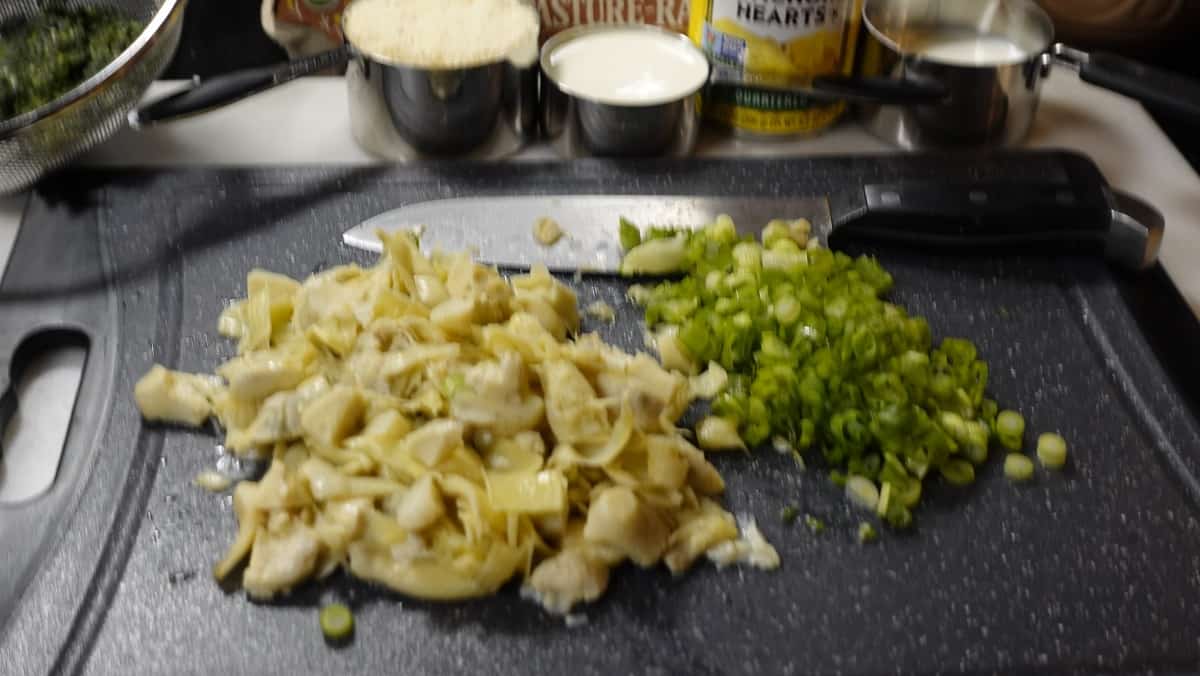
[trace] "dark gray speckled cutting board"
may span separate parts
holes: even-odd
[[[929,319],[936,334],[970,337],[992,365],[991,391],[1002,403],[1025,412],[1031,432],[1058,428],[1072,444],[1070,469],[1023,486],[1009,484],[993,461],[972,491],[935,488],[918,513],[916,530],[861,547],[853,537],[858,518],[820,472],[798,473],[789,460],[771,453],[719,457],[732,510],[753,512],[784,560],[781,571],[716,570],[706,564],[676,580],[663,571],[619,570],[603,600],[584,610],[588,623],[571,629],[506,589],[495,599],[444,605],[416,602],[339,576],[266,605],[215,585],[208,571],[235,534],[228,498],[192,487],[194,474],[217,463],[216,439],[205,433],[143,426],[131,402],[132,383],[156,360],[184,370],[210,371],[234,350],[215,334],[216,318],[227,300],[244,294],[244,274],[256,265],[299,277],[334,264],[371,258],[339,245],[339,232],[378,212],[415,200],[473,194],[529,193],[814,194],[870,178],[962,176],[965,166],[926,157],[620,164],[600,162],[374,169],[303,168],[60,175],[33,197],[0,296],[0,348],[6,349],[45,313],[89,335],[91,352],[59,480],[50,494],[25,506],[0,509],[0,673],[386,674],[1089,673],[1193,672],[1200,668],[1200,427],[1154,356],[1103,261],[1081,258],[942,256],[872,248],[896,278],[895,300]],[[640,346],[640,329],[617,281],[589,279],[577,286],[583,302],[602,297],[620,308],[619,324],[598,330],[630,347]],[[333,650],[320,640],[315,608],[328,599],[346,600],[355,610],[358,634],[350,646]],[[999,156],[968,171],[976,174],[1061,176],[1064,156]],[[819,537],[776,516],[790,502],[830,523]]]

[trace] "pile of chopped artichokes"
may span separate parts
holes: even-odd
[[[216,418],[231,453],[271,458],[269,468],[259,481],[241,481],[233,491],[238,535],[213,573],[223,579],[245,563],[241,584],[252,597],[268,598],[343,567],[355,576],[421,599],[448,600],[490,595],[517,575],[546,608],[560,613],[604,593],[611,569],[627,559],[644,568],[664,563],[673,574],[685,571],[703,554],[723,564],[735,559],[773,569],[779,557],[752,527],[754,546],[739,538],[736,520],[715,501],[725,487],[720,474],[674,425],[693,399],[693,383],[644,354],[631,356],[580,330],[576,295],[542,268],[508,280],[464,254],[422,254],[412,233],[383,234],[385,254],[372,269],[347,264],[313,276],[303,283],[259,269],[249,273],[247,298],[229,307],[220,318],[219,332],[238,341],[237,355],[216,370],[219,377],[181,373],[156,366],[135,386],[135,399],[146,418],[196,426]]]

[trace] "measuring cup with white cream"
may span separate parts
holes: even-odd
[[[1034,121],[1042,82],[1056,63],[1077,71],[1082,80],[1133,97],[1159,110],[1200,120],[1200,83],[1114,55],[1083,52],[1055,42],[1051,18],[1031,0],[866,0],[863,12],[867,35],[858,58],[860,74],[907,84],[942,87],[948,94],[942,101],[913,105],[893,105],[866,101],[859,108],[864,125],[878,137],[908,149],[1008,146],[1025,139]]]
[[[628,157],[635,156],[686,156],[693,150],[700,127],[698,95],[709,79],[710,67],[706,57],[684,35],[648,25],[589,25],[565,30],[547,41],[541,50],[542,86],[542,128],[561,154],[567,157],[594,156]]]

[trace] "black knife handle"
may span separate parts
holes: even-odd
[[[830,237],[832,247],[848,239],[861,237],[926,246],[1032,248],[1044,247],[1085,251],[1103,250],[1110,227],[1112,210],[1106,188],[1099,182],[1072,183],[1052,181],[964,182],[900,182],[892,184],[869,184],[831,200],[833,225]]]

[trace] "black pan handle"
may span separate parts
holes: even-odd
[[[839,99],[855,103],[869,103],[885,105],[929,105],[941,103],[950,96],[948,90],[942,85],[935,83],[921,83],[908,80],[899,80],[888,78],[860,77],[823,76],[812,79],[812,89]]]
[[[1083,81],[1120,93],[1140,101],[1153,109],[1194,120],[1200,120],[1200,85],[1197,81],[1162,69],[1154,68],[1133,60],[1107,53],[1092,53],[1078,63],[1079,75]]]
[[[352,56],[349,46],[341,47],[308,57],[271,66],[236,71],[210,78],[182,91],[142,105],[130,113],[128,121],[133,128],[140,128],[202,113],[230,104],[301,77],[343,65]]]
[[[742,72],[727,66],[714,66],[710,78],[709,85],[718,89],[728,87],[774,94],[790,94],[818,101],[907,105],[936,104],[948,98],[948,89],[938,84],[930,84],[881,78],[872,78],[829,76],[816,77],[811,80],[772,76],[762,76]]]
[[[831,198],[832,231],[829,242],[836,247],[849,238],[864,238],[906,243],[926,247],[942,247],[995,249],[1071,250],[1085,252],[1106,252],[1113,211],[1106,187],[1101,183],[1077,183],[1052,181],[966,182],[904,182],[893,184],[869,184]]]

